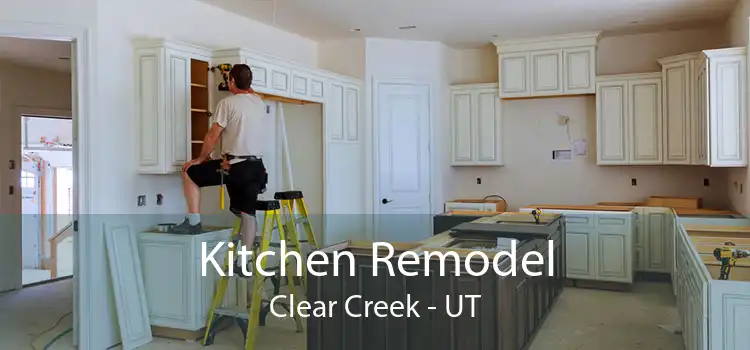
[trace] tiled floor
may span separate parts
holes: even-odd
[[[621,350],[645,349],[652,350],[684,350],[681,336],[670,333],[658,326],[676,324],[678,320],[670,285],[666,283],[653,283],[641,282],[636,284],[632,292],[614,292],[573,288],[566,288],[529,350],[592,350],[596,349]],[[28,288],[18,292],[0,294],[0,343],[0,349],[29,349],[29,343],[33,337],[54,325],[57,319],[70,311],[72,304],[72,279],[59,282]],[[256,350],[305,350],[305,334],[296,332],[292,320],[269,319],[269,323],[259,334]],[[242,333],[235,327],[230,330],[220,333],[211,349],[216,350],[242,349]],[[157,338],[151,343],[139,349],[148,350],[207,349],[197,342],[188,342]],[[57,334],[72,325],[72,317],[66,316],[60,324],[34,341],[35,349],[40,349]],[[73,349],[72,336],[68,334],[55,343],[50,349]]]

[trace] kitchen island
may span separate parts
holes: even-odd
[[[474,226],[457,227],[455,232],[445,232],[413,244],[393,244],[394,250],[390,260],[395,266],[400,260],[411,261],[415,255],[423,261],[404,271],[394,268],[394,274],[374,263],[373,254],[382,257],[381,253],[372,251],[373,242],[347,242],[322,249],[330,262],[319,267],[318,272],[327,272],[326,276],[308,275],[308,299],[311,303],[320,302],[339,305],[329,317],[308,317],[308,350],[331,349],[441,349],[474,350],[485,349],[518,350],[527,348],[562,291],[565,277],[565,223],[560,215],[543,215],[538,226],[529,215],[516,213],[485,217],[471,222]],[[400,317],[391,313],[379,318],[373,315],[373,304],[383,303],[382,313],[392,311],[392,305],[409,301],[419,303],[413,308],[421,317]],[[344,258],[333,264],[335,253],[350,252],[354,257],[351,262]],[[516,252],[516,260],[502,255],[495,259],[499,252]],[[354,265],[356,276],[348,275],[350,264]],[[515,269],[515,274],[501,275],[494,270],[506,272]],[[483,261],[492,262],[483,273]],[[370,317],[360,317],[369,307]],[[472,295],[479,296],[471,309]],[[458,315],[458,307],[462,302],[464,310]],[[457,262],[449,254],[455,254],[461,262]],[[332,276],[336,266],[340,276]],[[442,261],[436,253],[446,254]],[[514,239],[516,250],[509,247]],[[344,309],[348,302],[350,312]],[[488,225],[484,229],[475,225]],[[372,276],[377,267],[378,275]]]
[[[724,246],[725,242],[731,242],[739,249],[750,249],[750,220],[730,211],[723,210],[637,206],[606,206],[531,205],[520,210],[525,211],[540,208],[545,212],[562,214],[566,218],[568,239],[566,248],[568,259],[568,277],[601,278],[597,274],[602,265],[600,255],[612,255],[604,249],[616,250],[624,268],[631,266],[637,271],[666,273],[671,282],[681,320],[682,335],[687,350],[739,350],[748,348],[748,333],[750,322],[750,259],[738,260],[731,272],[728,280],[719,280],[720,263],[713,254],[714,249]],[[608,244],[602,242],[612,242],[612,232],[599,229],[599,220],[615,213],[628,216],[632,223],[633,231],[621,230],[619,234],[633,233],[632,246]],[[587,267],[592,273],[583,276],[575,274]],[[600,240],[602,234],[609,237]],[[634,254],[627,254],[630,248]]]

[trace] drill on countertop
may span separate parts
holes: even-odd
[[[540,224],[540,218],[542,214],[542,210],[537,208],[537,209],[532,210],[530,214],[534,217],[535,222],[537,225]]]
[[[715,248],[713,252],[715,258],[721,262],[721,266],[719,280],[728,280],[731,268],[736,265],[737,259],[747,258],[750,257],[750,250],[732,248],[736,245],[732,242],[725,242],[724,246],[719,248]]]

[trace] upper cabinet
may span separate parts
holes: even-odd
[[[499,67],[499,97],[504,98],[514,98],[568,95],[595,94],[596,62],[596,49],[600,32],[583,33],[514,40],[494,43],[497,47]]]
[[[497,84],[474,84],[472,85],[459,85],[451,86],[451,166],[503,166],[502,147],[502,118]]]
[[[714,167],[747,167],[746,96],[746,49],[742,47],[702,51],[701,53],[676,56],[658,60],[662,67],[664,90],[663,96],[664,106],[664,164],[679,164],[708,165]]]
[[[209,129],[211,113],[219,98],[218,85],[222,78],[218,71],[210,68],[225,63],[231,64],[246,63],[253,72],[253,88],[259,93],[273,96],[273,100],[298,103],[302,101],[323,104],[326,132],[326,142],[341,142],[353,145],[364,143],[363,86],[361,82],[351,78],[303,66],[259,53],[243,49],[220,50],[212,51],[187,44],[158,39],[139,39],[134,42],[135,54],[136,108],[138,128],[138,167],[141,174],[168,174],[180,171],[184,163],[198,155],[202,148],[205,135]]]
[[[149,174],[163,174],[179,171],[184,163],[192,158],[192,145],[199,145],[192,140],[202,140],[202,134],[199,138],[193,136],[208,130],[208,83],[208,69],[210,58],[210,52],[190,45],[160,40],[135,40],[135,98],[138,143],[138,165],[140,173]]]
[[[661,73],[654,73],[601,76],[597,78],[596,88],[597,94],[596,100],[597,120],[597,164],[604,165],[647,164],[661,164],[663,159],[662,144],[662,84]]]

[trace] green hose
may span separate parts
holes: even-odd
[[[74,329],[71,327],[62,332],[56,336],[49,342],[44,346],[43,350],[48,350],[49,348],[53,343],[72,331]]]

